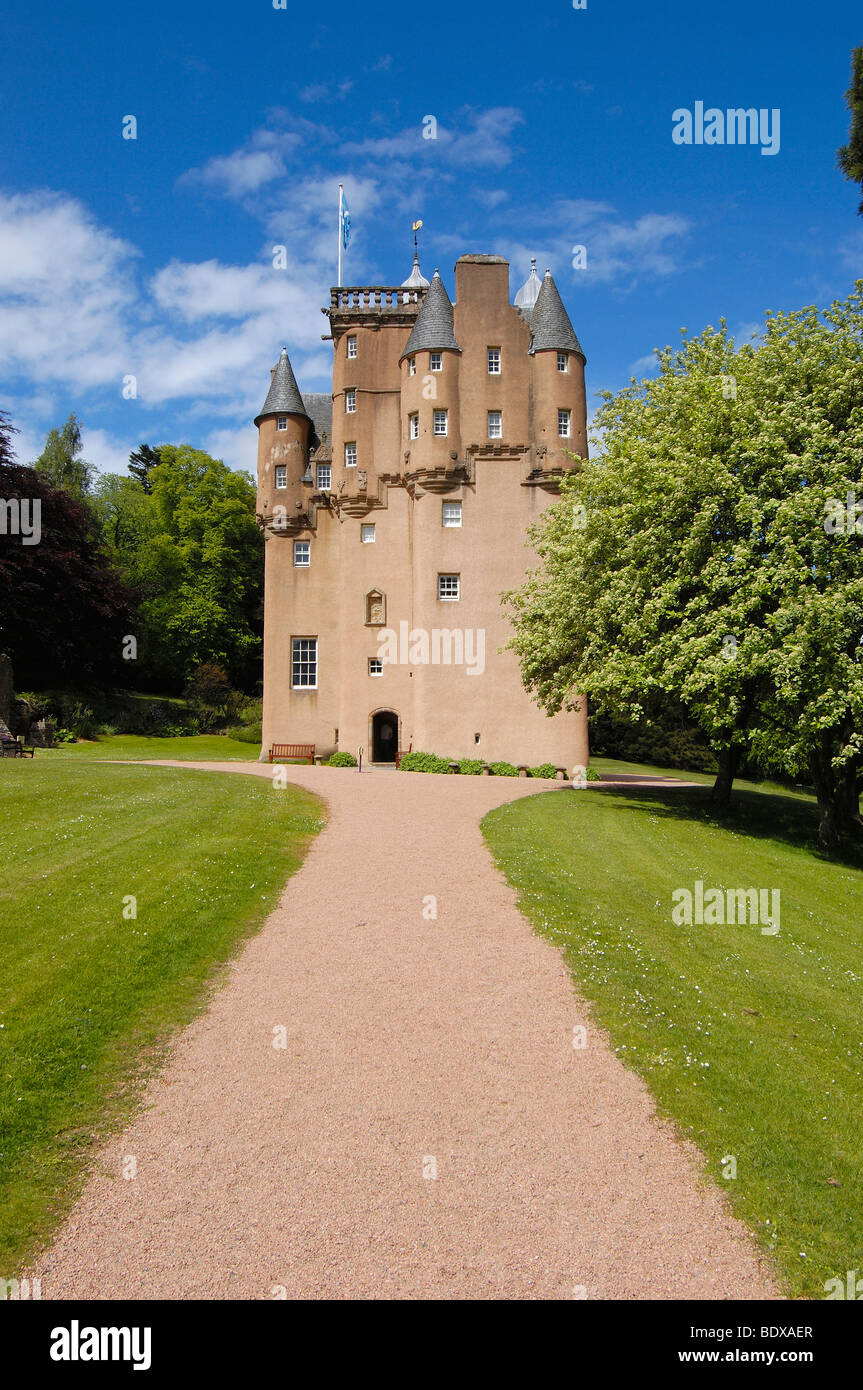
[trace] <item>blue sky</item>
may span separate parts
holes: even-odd
[[[850,49],[863,41],[860,2],[691,4],[596,0],[575,11],[571,1],[382,4],[273,5],[273,0],[153,0],[134,6],[91,0],[23,7],[3,0],[4,99],[0,111],[0,402],[15,418],[21,462],[38,454],[46,431],[75,410],[84,426],[85,455],[103,470],[124,471],[129,449],[141,441],[189,443],[252,469],[256,435],[251,420],[266,394],[269,368],[286,342],[302,389],[328,389],[331,348],[320,341],[336,263],[338,181],[344,182],[354,227],[342,283],[398,284],[411,270],[411,219],[422,217],[421,262],[427,277],[437,265],[452,295],[453,263],[465,251],[492,251],[510,258],[512,294],[527,276],[531,255],[551,267],[587,356],[589,399],[650,370],[650,351],[725,316],[733,332],[750,335],[767,311],[843,297],[863,270],[863,220],[855,215],[861,193],[837,173],[834,152],[846,139]],[[671,139],[673,110],[705,106],[780,109],[780,151],[764,156],[758,145],[676,145]],[[572,246],[587,247],[587,269],[572,269]],[[126,115],[137,117],[137,140],[121,138]],[[287,270],[273,269],[275,245],[287,248]],[[437,140],[423,139],[423,117],[437,121]],[[123,399],[123,380],[137,380],[137,399]]]

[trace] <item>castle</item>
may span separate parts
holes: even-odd
[[[273,370],[258,426],[258,514],[266,539],[262,757],[273,743],[308,743],[324,756],[339,748],[385,765],[406,749],[534,766],[548,762],[568,768],[588,762],[586,709],[548,717],[524,692],[516,655],[505,649],[512,630],[499,595],[518,586],[536,557],[526,543],[526,529],[555,500],[562,475],[587,456],[584,356],[550,271],[541,282],[534,269],[511,305],[508,261],[494,254],[467,254],[456,262],[454,303],[437,271],[429,284],[415,254],[412,274],[400,286],[333,288],[328,314],[334,353],[332,395],[300,393],[286,349]]]

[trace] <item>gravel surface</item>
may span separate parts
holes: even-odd
[[[206,1011],[179,1036],[134,1121],[102,1153],[55,1245],[35,1265],[46,1298],[289,1299],[771,1298],[778,1292],[743,1226],[730,1217],[721,1193],[698,1178],[697,1155],[659,1121],[645,1085],[620,1063],[578,996],[557,949],[532,933],[484,845],[478,822],[491,807],[551,787],[529,780],[290,767],[290,780],[324,796],[331,818],[260,933],[245,946]],[[272,769],[258,764],[180,763],[234,774],[269,776]],[[587,1025],[587,1047],[572,1046],[575,1026]],[[134,1180],[122,1177],[127,1155],[138,1163]]]

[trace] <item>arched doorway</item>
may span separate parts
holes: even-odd
[[[372,714],[372,762],[377,763],[395,763],[398,746],[398,715],[390,710],[378,710]]]

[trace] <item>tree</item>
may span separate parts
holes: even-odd
[[[139,482],[147,494],[151,493],[150,473],[160,462],[159,448],[152,448],[146,443],[142,443],[138,448],[130,453],[129,460],[129,474]]]
[[[12,435],[18,431],[12,424],[8,412],[0,410],[0,464],[14,465],[15,461],[15,456],[12,444]]]
[[[832,505],[863,484],[863,281],[852,296],[826,310],[769,316],[763,342],[736,351],[723,326],[659,354],[659,376],[606,397],[597,422],[604,432],[603,456],[563,481],[563,496],[533,534],[542,565],[509,600],[524,681],[549,712],[574,704],[581,690],[602,712],[637,720],[660,699],[679,702],[709,738],[721,759],[715,797],[726,802],[741,754],[748,750],[793,775],[810,772],[819,798],[822,843],[833,850],[860,841],[859,790],[863,751],[863,563],[859,535],[831,533],[824,521]]]
[[[88,509],[35,470],[11,464],[4,457],[0,463],[0,499],[26,505],[32,517],[38,509],[38,543],[24,544],[21,535],[0,535],[0,647],[12,657],[18,686],[36,688],[67,683],[78,686],[118,679],[122,671],[122,638],[133,629],[134,595],[117,575],[99,541]]]
[[[142,588],[142,656],[151,669],[177,685],[188,679],[202,662],[218,662],[235,685],[250,688],[258,679],[262,629],[263,572],[263,539],[255,519],[256,490],[251,478],[188,446],[161,445],[158,464],[150,472],[149,518],[146,542],[137,552],[132,573]]]
[[[76,415],[72,412],[61,429],[52,429],[49,433],[42,453],[32,466],[35,471],[45,476],[52,484],[80,500],[84,500],[89,493],[95,468],[79,457],[82,451],[81,431]]]
[[[848,144],[837,150],[837,163],[846,178],[861,185],[863,191],[863,47],[858,47],[852,50],[852,74],[851,85],[845,95],[845,100],[851,116]],[[858,208],[858,215],[863,216],[863,199]]]

